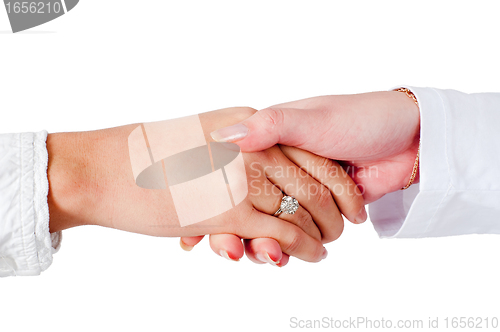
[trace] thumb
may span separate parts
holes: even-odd
[[[317,112],[291,108],[267,108],[257,112],[247,119],[237,124],[219,129],[211,133],[212,138],[218,142],[233,142],[239,145],[243,152],[251,152],[264,150],[278,144],[282,144],[292,146],[301,146],[304,142],[305,137],[311,139],[311,134],[317,125],[315,116]]]

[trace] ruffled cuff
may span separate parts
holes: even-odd
[[[61,240],[61,233],[49,234],[49,214],[47,198],[49,186],[47,175],[48,156],[46,146],[47,131],[42,131],[37,133],[8,134],[0,135],[0,151],[2,155],[0,159],[0,190],[1,194],[0,200],[3,206],[0,210],[0,218],[2,222],[0,226],[0,276],[31,275],[38,275],[51,265],[54,253],[59,249]]]

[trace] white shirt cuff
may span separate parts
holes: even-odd
[[[500,158],[497,143],[500,139],[500,93],[467,94],[452,90],[443,90],[428,88],[407,87],[415,94],[419,104],[421,118],[420,183],[412,185],[408,190],[389,193],[377,201],[369,205],[370,218],[380,237],[391,238],[410,238],[433,237],[468,234],[500,233],[500,171]]]
[[[4,134],[0,135],[0,228],[0,277],[20,275],[38,275],[52,264],[52,256],[59,248],[61,240],[61,233],[49,234],[49,213],[47,200],[48,190],[47,168],[48,160],[46,145],[47,131],[35,133]]]

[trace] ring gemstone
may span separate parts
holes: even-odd
[[[281,203],[280,208],[284,213],[290,214],[294,214],[297,210],[299,206],[299,204],[297,200],[292,196],[284,196],[282,199]]]

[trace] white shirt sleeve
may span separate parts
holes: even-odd
[[[49,213],[47,200],[48,190],[47,168],[48,158],[46,146],[47,131],[35,133],[0,134],[0,277],[20,275],[38,275],[49,267],[52,262],[52,254],[59,249],[61,238],[61,232],[49,234]]]
[[[418,101],[421,115],[421,133],[420,183],[412,185],[409,189],[388,194],[377,201],[369,205],[370,218],[380,237],[405,238],[434,237],[467,234],[500,233],[500,93],[485,93],[467,94],[452,90],[443,90],[431,88],[416,88],[407,86],[415,95]]]

